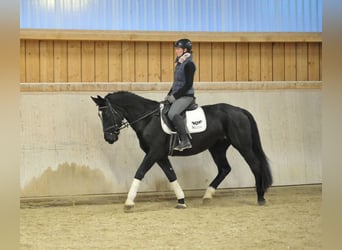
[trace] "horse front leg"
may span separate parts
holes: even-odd
[[[157,162],[159,166],[160,166],[167,177],[170,183],[170,185],[174,192],[177,198],[178,203],[175,208],[181,209],[182,208],[186,208],[184,192],[183,191],[177,180],[177,178],[173,168],[168,158],[168,157],[165,158]]]
[[[152,154],[148,153],[144,158],[137,171],[135,175],[126,199],[124,207],[125,211],[131,210],[135,206],[135,202],[134,201],[138,191],[139,186],[141,181],[144,177],[145,175],[151,168],[156,161]]]

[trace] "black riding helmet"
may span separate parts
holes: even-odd
[[[192,48],[192,42],[188,39],[181,39],[177,41],[176,41],[174,45],[174,47],[182,48],[184,49],[186,48],[188,52],[191,52]]]

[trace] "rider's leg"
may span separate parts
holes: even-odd
[[[189,138],[186,132],[185,125],[185,123],[183,119],[179,114],[175,115],[172,121],[179,136],[180,140],[179,144],[177,146],[176,145],[174,149],[181,151],[187,148],[191,148],[192,146]]]
[[[192,97],[185,96],[178,99],[173,102],[169,111],[168,114],[169,119],[172,121],[178,134],[180,138],[180,143],[174,148],[177,150],[183,151],[186,148],[192,148],[191,143],[187,135],[185,125],[186,127],[184,120],[181,118],[180,113],[181,113],[192,103],[193,99],[193,97]]]

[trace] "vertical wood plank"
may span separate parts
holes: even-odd
[[[161,64],[160,59],[161,57],[160,52],[161,54],[160,47],[160,43],[158,42],[149,42],[148,45],[148,81],[151,82],[160,82],[161,80]]]
[[[273,80],[276,81],[284,81],[285,79],[285,54],[284,43],[274,43],[273,46]]]
[[[39,41],[37,40],[27,40],[26,43],[26,81],[29,82],[38,82],[40,81],[39,56]]]
[[[237,54],[236,47],[236,43],[225,43],[224,46],[224,80],[227,81],[236,81],[237,79],[237,60],[236,58]]]
[[[248,64],[249,66],[248,59],[248,43],[238,43],[237,46],[237,81],[248,81],[248,71],[249,73]]]
[[[169,42],[162,42],[161,45],[161,81],[164,82],[172,82],[173,80],[173,76],[174,70],[173,72],[174,66],[174,62],[173,57],[174,53],[173,48],[173,43]]]
[[[68,82],[81,82],[81,45],[80,41],[68,41]]]
[[[222,43],[213,43],[212,46],[212,81],[216,82],[220,82],[224,81],[224,44]]]
[[[319,43],[319,56],[320,54],[319,63],[319,67],[320,69],[319,68],[320,74],[319,79],[321,82],[322,78],[322,43]]]
[[[114,41],[110,41],[109,44],[109,81],[112,82],[121,82],[122,80],[122,46],[121,42]]]
[[[261,74],[261,81],[272,81],[273,77],[273,70],[272,72],[273,66],[273,54],[272,50],[273,46],[272,43],[261,43],[261,68],[260,66]]]
[[[108,42],[106,41],[96,41],[95,44],[95,81],[98,82],[108,82],[109,80],[109,76],[108,51]]]
[[[296,46],[297,56],[296,60],[297,68],[297,81],[307,81],[308,79],[308,64],[307,66],[308,60],[307,56],[308,54],[307,43],[297,43]]]
[[[54,65],[54,54],[53,41],[40,41],[40,61],[39,59],[40,65],[40,82],[53,82],[54,80],[54,71],[53,73]]]
[[[68,69],[67,50],[67,41],[56,40],[55,42],[54,40],[54,81],[57,82],[67,82],[68,78],[67,77]]]
[[[135,80],[135,43],[133,42],[126,42],[122,43],[122,81],[125,82],[134,82]]]
[[[249,43],[249,58],[248,62],[249,64],[248,69],[249,67],[248,80],[251,81],[260,81],[261,77],[260,64],[261,54],[260,43],[258,43],[252,42],[254,43]]]
[[[147,42],[136,42],[135,47],[135,78],[136,76],[135,81],[140,82],[147,82],[148,80],[148,46]]]
[[[308,80],[311,81],[318,81],[320,78],[320,71],[319,67],[320,61],[319,63],[320,54],[319,43],[309,43],[308,46]]]
[[[26,83],[26,41],[24,40],[20,40],[20,82],[24,83],[25,81]]]
[[[193,43],[192,44],[192,52],[193,50],[192,57],[193,61],[196,66],[196,69],[194,77],[194,82],[199,82],[200,80],[200,47],[200,43],[196,42],[195,42]],[[174,49],[173,50],[173,69],[175,65],[175,63],[174,63],[176,58],[175,54]],[[196,87],[194,84],[194,88]],[[174,70],[172,73],[173,74]],[[173,48],[173,44],[172,47]],[[172,77],[173,79],[173,76]]]
[[[82,72],[81,74],[82,82],[94,82],[95,80],[95,54],[94,41],[82,41],[82,49],[81,54],[82,52],[81,61],[81,68]]]
[[[296,79],[296,44],[294,43],[285,43],[285,81],[295,81]]]
[[[199,65],[199,78],[200,82],[208,82],[212,81],[212,44],[207,42],[204,42],[200,44],[200,50],[199,60],[200,58]]]

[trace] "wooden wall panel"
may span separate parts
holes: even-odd
[[[109,62],[108,60],[109,66],[109,82],[121,82],[122,80],[122,43],[120,42],[110,41],[109,44]]]
[[[95,45],[94,41],[82,41],[82,48],[81,53],[82,51],[81,64],[81,74],[82,82],[94,82],[95,80]]]
[[[285,79],[285,50],[284,43],[277,43],[273,44],[273,80],[278,81],[284,81]]]
[[[173,43],[163,42],[165,43],[161,43],[161,81],[164,82],[171,82],[173,81],[174,65],[174,54]]]
[[[297,80],[300,81],[307,81],[308,79],[307,68],[308,70],[308,61],[307,56],[308,54],[307,43],[297,43],[296,46],[297,56],[296,54],[297,73]]]
[[[96,41],[95,44],[95,81],[98,82],[108,82],[109,80],[109,72],[108,53],[108,42],[104,41]]]
[[[54,50],[53,45],[54,47],[53,41],[46,41],[40,41],[39,48],[40,48],[39,57],[40,81],[41,82],[54,82]]]
[[[135,77],[136,77],[135,81],[138,82],[147,82],[148,80],[148,65],[149,67],[148,60],[148,43],[146,42],[140,42],[135,44]]]
[[[296,79],[296,44],[294,43],[285,43],[285,81],[295,81]]]
[[[193,47],[192,51],[193,51],[192,57],[194,62],[196,66],[196,69],[194,78],[194,82],[199,82],[200,80],[200,43],[196,42],[194,42],[192,47]],[[175,57],[175,52],[173,52],[173,62],[175,62],[176,56]],[[172,82],[173,80],[173,75],[172,77]]]
[[[217,82],[221,82],[224,81],[224,44],[222,43],[213,43],[212,46],[212,77],[211,81]]]
[[[322,80],[322,44],[320,44],[319,47],[319,53],[320,57],[319,60],[320,58],[319,62],[319,66],[320,70],[319,68],[320,73],[319,76],[319,80]]]
[[[238,43],[237,46],[237,70],[237,81],[248,81],[248,71],[249,73],[248,64],[248,52],[249,48],[248,43]]]
[[[236,55],[237,57],[236,43],[225,43],[224,46],[224,81],[236,81],[237,79],[237,60]]]
[[[261,43],[261,58],[260,63],[261,77],[261,81],[272,81],[273,77],[273,44],[271,43]]]
[[[175,54],[172,42],[140,42],[101,41],[25,40],[21,40],[20,47],[20,78],[22,82],[151,82],[172,82],[173,78]],[[317,81],[322,80],[322,45],[319,41],[315,43],[301,42],[272,43],[268,42],[243,42],[239,43],[231,42],[208,42],[198,43],[194,42],[193,47],[193,59],[197,67],[194,82],[251,81]]]
[[[40,62],[39,51],[39,41],[37,40],[27,40],[26,43],[26,81],[29,82],[40,82],[40,65],[39,60]]]
[[[26,42],[25,40],[21,40],[20,43],[20,82],[26,82]]]
[[[126,42],[122,43],[122,81],[125,82],[134,82],[135,80],[135,43],[133,42]]]
[[[81,82],[81,42],[79,41],[68,41],[67,45],[68,51],[67,57],[68,65],[68,82]]]
[[[161,80],[161,52],[160,43],[158,42],[149,42],[148,45],[148,81],[151,82],[160,82]]]
[[[320,53],[319,44],[317,43],[311,43],[309,44],[308,45],[308,80],[311,81],[315,80],[320,78]]]
[[[67,58],[68,56],[67,41],[54,41],[54,81],[57,82],[67,82],[68,80],[68,62]]]
[[[248,80],[251,81],[260,81],[261,79],[261,68],[260,64],[261,60],[261,52],[260,43],[249,43],[249,64],[248,68],[249,68]]]
[[[199,64],[198,62],[199,68],[199,81],[206,82],[210,82],[212,79],[212,44],[210,43],[201,43],[200,45],[199,54],[200,52]]]

